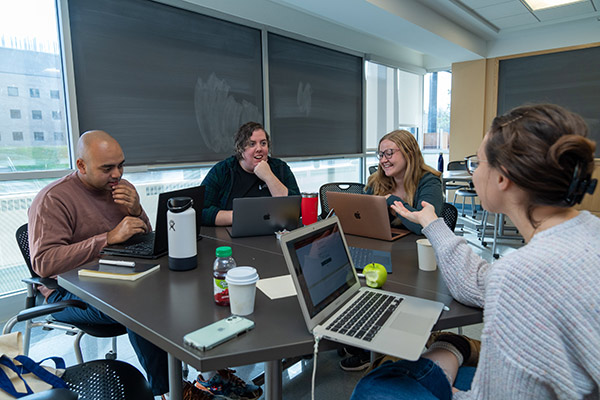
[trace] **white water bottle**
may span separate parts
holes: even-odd
[[[190,270],[197,267],[197,247],[196,224],[196,213],[192,206],[194,201],[189,197],[175,197],[169,199],[167,204],[168,248],[169,267],[171,270],[182,271]]]

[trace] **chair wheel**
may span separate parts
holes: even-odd
[[[495,259],[499,259],[499,254],[493,254],[493,256]]]
[[[117,354],[113,351],[112,350],[107,353],[106,352],[105,358],[109,360],[116,360],[117,356]]]
[[[482,245],[485,247],[487,247],[488,243],[486,242],[482,242]]]

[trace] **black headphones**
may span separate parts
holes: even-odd
[[[579,164],[577,164],[574,170],[573,177],[565,197],[565,201],[569,207],[573,206],[580,203],[586,193],[593,194],[597,185],[597,179],[591,179],[591,176],[587,176],[584,180],[579,177]]]

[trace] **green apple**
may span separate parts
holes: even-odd
[[[363,270],[364,275],[366,280],[366,284],[370,287],[375,288],[379,288],[383,286],[387,279],[387,272],[384,266],[380,264],[376,263],[370,263],[365,266]]]

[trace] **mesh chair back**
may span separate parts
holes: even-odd
[[[19,227],[16,232],[16,240],[22,255],[32,277],[40,277],[33,271],[30,256],[28,237],[28,224],[26,223]]]
[[[364,193],[364,184],[360,183],[334,182],[332,183],[327,183],[321,186],[319,190],[319,194],[321,207],[321,217],[325,218],[329,212],[329,206],[327,200],[326,192],[332,191],[337,192],[350,193],[359,194]]]
[[[444,203],[441,211],[442,217],[447,226],[454,232],[456,225],[458,216],[458,212],[456,207],[450,203]]]
[[[66,369],[62,378],[66,382],[69,389],[79,394],[81,399],[88,400],[153,400],[154,398],[150,387],[146,379],[138,369],[127,363],[116,360],[96,360],[72,366]]]

